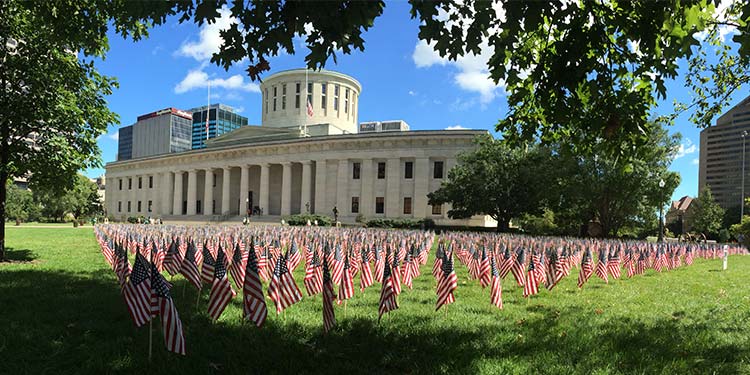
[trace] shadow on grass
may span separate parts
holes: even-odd
[[[159,324],[155,322],[153,363],[147,363],[148,328],[133,328],[112,272],[102,268],[92,273],[71,273],[31,270],[0,272],[0,358],[13,358],[0,363],[0,373],[169,373],[192,374],[247,373],[475,373],[487,370],[481,361],[506,362],[506,371],[529,373],[590,373],[599,370],[646,373],[664,372],[665,364],[694,373],[734,373],[741,371],[737,366],[749,353],[738,344],[717,344],[710,339],[715,333],[707,323],[682,324],[676,319],[662,319],[648,325],[633,319],[611,319],[596,323],[585,321],[590,312],[577,307],[561,308],[536,306],[521,326],[504,320],[481,326],[448,321],[444,324],[427,324],[435,315],[397,314],[379,327],[376,320],[353,317],[342,319],[337,311],[340,325],[328,336],[322,336],[319,320],[314,326],[300,323],[292,310],[287,321],[271,316],[261,330],[247,323],[240,326],[236,318],[226,316],[217,323],[210,322],[205,312],[206,290],[196,311],[195,292],[191,287],[182,297],[184,280],[176,280],[173,292],[185,330],[188,356],[182,357],[165,352]],[[700,341],[684,341],[692,337],[701,337]],[[227,313],[240,314],[235,308]],[[239,297],[231,303],[239,306]],[[512,339],[516,334],[523,339]]]
[[[33,261],[37,259],[37,255],[30,250],[26,249],[15,249],[11,247],[6,247],[5,250],[6,261],[10,263],[29,262]]]

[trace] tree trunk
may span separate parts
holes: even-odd
[[[7,195],[6,182],[8,179],[8,174],[5,172],[0,172],[0,225],[0,246],[0,262],[5,261],[6,257],[5,250],[5,230],[6,208],[6,197]]]
[[[509,225],[510,219],[507,219],[499,218],[495,220],[498,222],[496,229],[496,233],[507,232],[509,229]]]

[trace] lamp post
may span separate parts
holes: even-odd
[[[746,144],[745,140],[748,133],[747,131],[743,131],[741,135],[743,145],[742,164],[741,190],[741,205],[740,207],[741,209],[740,224],[744,216],[744,205],[745,207],[744,199],[745,177],[745,154]]]
[[[658,242],[663,242],[663,231],[664,233],[663,224],[663,202],[662,204],[660,200],[659,225]],[[661,189],[663,189],[665,185],[665,181],[661,178],[658,185],[661,193]]]

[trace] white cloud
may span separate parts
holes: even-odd
[[[189,71],[185,78],[175,86],[174,91],[175,93],[180,94],[195,89],[199,89],[206,88],[210,82],[212,88],[221,88],[229,90],[239,90],[260,93],[259,85],[253,82],[247,82],[243,76],[237,74],[225,79],[219,78],[210,79],[208,74],[199,68],[199,69]]]
[[[732,4],[734,0],[721,0],[719,4],[714,10],[712,18],[716,21],[720,22],[735,21],[730,19],[730,18],[727,14],[728,9]],[[726,36],[736,33],[737,31],[736,27],[731,25],[718,25],[718,33],[721,41],[725,41]],[[700,41],[704,41],[708,35],[709,32],[703,31],[695,34],[694,35],[695,38]]]
[[[693,165],[697,165],[699,164],[699,160],[698,158],[694,158],[691,162]]]
[[[203,61],[211,58],[214,53],[218,52],[223,40],[221,37],[220,32],[229,28],[232,24],[237,23],[235,18],[231,16],[231,11],[224,6],[219,11],[220,17],[216,19],[214,23],[206,23],[201,29],[198,40],[188,41],[183,42],[179,49],[176,53],[182,56],[191,57],[199,61]]]
[[[695,153],[698,149],[697,145],[693,144],[691,140],[687,138],[686,138],[684,143],[680,144],[677,150],[677,154],[675,155],[675,159],[678,159],[687,155]]]
[[[430,44],[423,40],[420,40],[417,44],[413,53],[412,58],[416,66],[419,68],[431,67],[431,66],[436,64],[441,65],[445,65],[449,61],[446,59],[441,57],[434,49],[434,42]]]
[[[117,141],[119,140],[119,130],[111,134],[107,134],[106,137],[112,140]]]
[[[418,94],[414,91],[410,90],[409,92],[408,90],[408,94],[411,96],[415,96]]]
[[[245,111],[245,107],[243,106],[238,106],[240,107],[236,107],[235,110],[238,113],[243,113]]]
[[[444,129],[447,130],[457,130],[468,129],[460,125],[453,125],[455,126],[450,126]]]

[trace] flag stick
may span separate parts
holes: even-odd
[[[344,316],[346,319],[347,311],[347,304],[348,300],[344,300]]]

